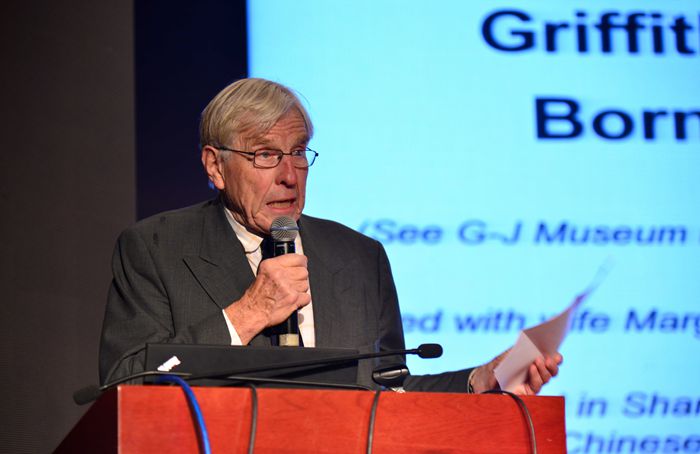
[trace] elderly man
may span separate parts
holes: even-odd
[[[308,114],[292,91],[279,84],[261,79],[243,79],[224,88],[203,111],[200,130],[201,160],[211,182],[220,192],[215,200],[148,218],[125,231],[118,240],[113,259],[114,278],[110,290],[101,339],[100,374],[103,383],[144,369],[144,344],[158,342],[271,346],[270,329],[298,311],[300,333],[305,347],[345,347],[371,352],[405,348],[397,297],[388,260],[381,244],[337,223],[303,215],[307,175],[318,154],[307,147],[314,130]],[[406,390],[469,391],[480,392],[497,386],[493,371],[501,356],[481,367],[434,375],[409,377],[404,384]],[[296,253],[261,261],[261,242],[270,231],[272,221],[279,216],[288,216],[299,222],[300,234],[296,241]],[[557,373],[561,356],[542,358],[533,363],[520,393],[534,394]],[[371,386],[371,371],[381,362],[363,361],[358,369],[358,383]]]

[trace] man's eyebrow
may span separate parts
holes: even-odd
[[[271,142],[263,138],[255,138],[257,139],[251,139],[248,143],[252,146],[270,146]]]
[[[257,147],[261,146],[266,147],[272,147],[272,142],[265,138],[256,138],[251,140],[250,141],[250,146]],[[310,139],[308,134],[301,134],[295,139],[294,143],[297,145],[307,145]]]
[[[308,144],[308,143],[310,140],[310,138],[308,134],[304,134],[299,136],[295,142],[297,144]]]

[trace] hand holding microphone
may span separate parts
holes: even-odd
[[[280,334],[280,345],[299,345],[298,321],[296,311],[310,303],[307,257],[295,253],[294,242],[298,233],[298,228],[294,220],[288,217],[281,217],[274,220],[271,228],[272,242],[264,242],[261,247],[263,259],[259,266],[256,279],[240,300],[226,308],[227,315],[233,324],[242,342],[246,344],[256,335],[265,328],[276,326],[275,330]]]

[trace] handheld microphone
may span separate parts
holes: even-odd
[[[295,253],[295,241],[299,230],[296,222],[291,218],[284,215],[273,220],[271,226],[272,248],[271,252],[267,247],[262,247],[262,260],[287,254]],[[300,346],[300,339],[297,310],[290,314],[288,319],[273,328],[273,331],[278,334],[279,346]]]

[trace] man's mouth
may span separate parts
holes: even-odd
[[[296,199],[292,198],[290,199],[280,200],[269,202],[266,204],[272,208],[288,208],[292,206],[295,202]]]

